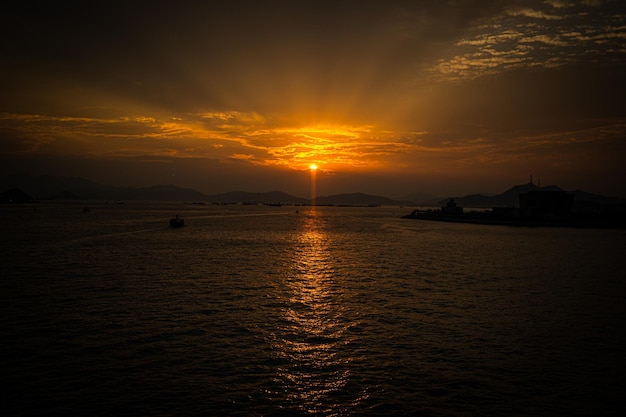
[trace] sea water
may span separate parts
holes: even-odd
[[[535,228],[459,224],[401,219],[410,209],[395,207],[295,207],[188,205],[181,203],[126,202],[48,203],[1,207],[0,272],[2,415],[163,416],[387,416],[621,415],[625,409],[626,343],[626,232],[622,230]],[[185,218],[185,228],[169,228],[169,218],[176,214]]]

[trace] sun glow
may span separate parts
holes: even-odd
[[[310,184],[311,190],[310,188],[311,195],[310,193],[312,207],[313,206],[315,206],[316,190],[316,181],[317,171],[318,167],[316,163],[312,163],[309,165],[310,173]]]

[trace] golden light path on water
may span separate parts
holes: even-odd
[[[344,351],[350,340],[344,335],[350,325],[344,316],[343,295],[342,288],[335,280],[335,272],[330,237],[324,230],[323,225],[324,221],[319,211],[313,207],[305,215],[300,233],[296,238],[292,272],[286,282],[286,296],[289,297],[281,313],[285,328],[281,332],[281,336],[275,340],[275,348],[284,361],[277,371],[277,376],[283,388],[286,402],[296,405],[301,411],[318,415],[341,415],[346,405],[337,401],[349,379],[348,365],[351,359]]]

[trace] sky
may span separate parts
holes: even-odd
[[[0,16],[0,174],[79,176],[108,185],[144,186],[167,183],[209,192],[281,190],[297,196],[309,195],[312,163],[316,164],[317,195],[358,192],[397,197],[419,192],[443,196],[501,192],[532,177],[535,182],[626,198],[626,3],[622,0],[538,0],[516,1],[461,0],[361,1],[322,0],[197,2],[113,1],[72,5],[67,2],[22,2]]]

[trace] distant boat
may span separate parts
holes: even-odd
[[[180,227],[184,226],[184,219],[180,218],[177,214],[175,217],[171,218],[169,223],[171,227]]]

